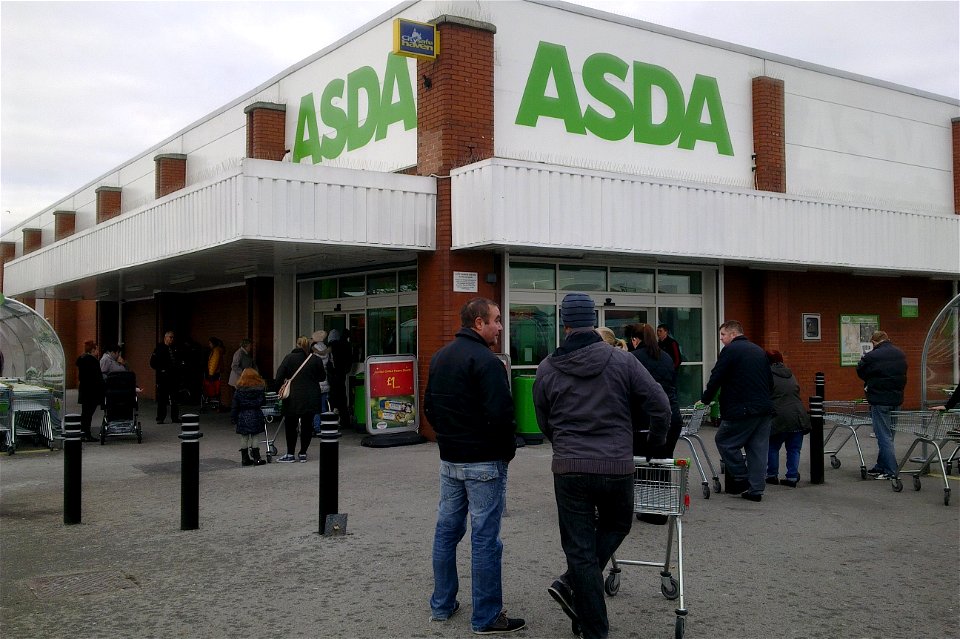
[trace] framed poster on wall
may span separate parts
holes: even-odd
[[[870,340],[873,332],[879,329],[879,315],[848,315],[840,314],[840,366],[856,366],[863,354],[873,349]]]
[[[821,331],[820,314],[804,313],[802,316],[802,339],[805,341],[820,341],[821,337]]]

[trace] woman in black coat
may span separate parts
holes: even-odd
[[[665,443],[651,450],[646,450],[646,437],[635,437],[634,454],[659,459],[672,458],[682,427],[682,417],[680,411],[676,383],[676,371],[672,357],[659,347],[656,333],[652,325],[644,324],[639,334],[634,334],[632,338],[634,346],[633,354],[663,389],[669,400],[671,408],[671,422]],[[639,430],[648,430],[647,417],[640,411],[635,411],[633,418],[635,434]]]
[[[282,399],[282,412],[284,419],[287,447],[287,453],[277,459],[278,463],[307,462],[307,451],[313,432],[313,418],[321,409],[320,397],[321,393],[320,384],[326,377],[322,361],[311,353],[311,339],[301,335],[297,340],[297,347],[284,358],[277,370],[276,381],[278,388],[284,381],[292,378],[289,397]],[[300,451],[295,457],[298,430],[300,435]]]
[[[768,484],[796,487],[799,481],[799,464],[804,435],[811,430],[810,420],[805,407],[800,397],[800,386],[791,370],[785,366],[782,355],[778,350],[765,351],[770,365],[774,386],[771,396],[776,414],[773,419],[771,428],[766,480]],[[781,446],[786,448],[786,473],[783,479],[779,479],[779,460]]]
[[[76,364],[78,371],[78,402],[81,406],[81,428],[83,440],[90,442],[97,441],[92,435],[91,429],[93,416],[98,407],[103,404],[105,389],[104,381],[100,366],[98,344],[93,341],[85,341],[84,346],[84,353],[77,359]]]

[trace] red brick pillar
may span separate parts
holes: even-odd
[[[952,164],[953,180],[954,202],[955,213],[960,215],[960,117],[951,118],[952,138]]]
[[[784,84],[782,80],[762,76],[753,78],[752,84],[755,185],[758,190],[762,190],[782,193],[786,192],[786,186],[784,98]]]
[[[76,215],[75,211],[62,210],[54,211],[55,227],[54,238],[56,242],[75,233]]]
[[[499,301],[499,286],[486,281],[486,274],[500,272],[497,256],[489,253],[473,251],[451,251],[451,194],[448,176],[451,169],[492,157],[494,129],[494,35],[497,29],[491,24],[450,16],[442,16],[431,22],[437,25],[441,50],[437,60],[418,60],[418,157],[417,174],[442,176],[437,182],[436,224],[437,228],[436,249],[433,253],[421,253],[418,260],[418,344],[419,380],[421,395],[426,387],[430,357],[442,346],[451,340],[459,327],[459,308],[469,299],[478,295]],[[477,272],[479,283],[477,293],[453,293],[453,275],[455,271]],[[430,439],[435,439],[432,428],[421,415],[421,434]]]
[[[98,224],[119,216],[121,212],[121,187],[101,186],[96,189],[96,223]]]
[[[186,181],[186,166],[187,158],[186,154],[168,153],[155,155],[155,198],[160,198],[170,193],[184,188]]]
[[[13,242],[0,242],[0,291],[3,291],[3,280],[5,264],[16,257],[16,244]]]
[[[247,106],[244,110],[247,116],[246,141],[246,153],[249,158],[281,161],[287,151],[285,144],[285,125],[286,109],[285,105],[264,102],[258,102]]]
[[[22,230],[23,236],[23,254],[25,255],[41,248],[42,242],[42,231],[38,228],[25,228]]]

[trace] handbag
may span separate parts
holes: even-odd
[[[278,392],[279,399],[284,400],[289,397],[291,389],[292,381],[308,362],[312,356],[312,353],[307,355],[304,361],[291,377],[283,382]]]

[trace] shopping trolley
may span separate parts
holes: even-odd
[[[718,494],[722,492],[722,487],[716,471],[708,454],[703,441],[698,432],[710,408],[709,404],[701,407],[682,408],[681,413],[683,420],[683,427],[680,434],[680,439],[684,440],[688,445],[702,480],[702,489],[704,498],[709,499],[711,490],[698,453],[694,445],[694,441],[698,442],[703,455],[711,472],[713,483],[713,490]]]
[[[835,469],[840,468],[841,462],[837,455],[846,443],[852,439],[856,446],[860,464],[860,472],[862,480],[867,478],[867,471],[857,431],[862,425],[868,425],[872,423],[869,413],[869,404],[862,400],[853,401],[823,401],[824,424],[832,424],[832,428],[824,439],[824,455],[830,455],[830,466]],[[832,451],[826,447],[828,443],[839,428],[850,432]]]
[[[277,421],[277,425],[271,438],[268,427],[281,415],[281,400],[276,392],[266,392],[264,402],[261,408],[264,418],[264,428],[265,440],[261,443],[265,444],[266,452],[266,459],[267,463],[272,463],[272,457],[276,456],[278,451],[275,442],[281,427],[282,419]]]
[[[944,484],[944,504],[949,505],[951,491],[943,458],[941,447],[952,441],[960,441],[960,411],[891,411],[891,425],[894,431],[912,435],[916,438],[898,465],[898,476],[892,480],[892,487],[895,492],[900,492],[904,489],[899,475],[911,475],[913,479],[913,489],[918,492],[921,488],[920,475],[928,472],[932,462],[936,459],[940,466]],[[911,460],[910,456],[919,443],[931,444],[935,451],[919,462],[921,466],[912,470],[904,470],[904,466]]]
[[[660,567],[661,593],[668,600],[679,600],[676,610],[675,638],[681,639],[684,633],[687,611],[684,606],[683,583],[683,554],[681,517],[689,507],[690,502],[687,487],[689,459],[646,460],[642,457],[634,457],[634,509],[636,514],[649,514],[664,515],[668,517],[666,553],[663,562],[617,559],[611,556],[609,572],[604,583],[604,591],[614,597],[620,589],[620,565],[633,566]],[[676,578],[670,572],[674,536],[676,540],[677,551]]]

